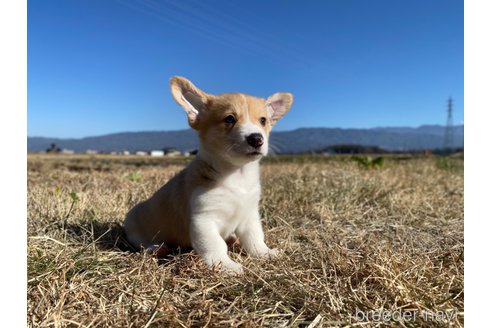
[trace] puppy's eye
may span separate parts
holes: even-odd
[[[260,124],[263,126],[267,125],[266,124],[266,118],[265,117],[261,117],[260,120]]]
[[[224,122],[228,124],[235,124],[236,122],[236,120],[234,116],[232,115],[227,115],[229,116],[225,117]]]

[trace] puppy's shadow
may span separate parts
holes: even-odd
[[[85,245],[95,244],[95,246],[101,250],[108,251],[135,252],[137,251],[127,240],[124,229],[121,223],[117,222],[119,220],[101,222],[94,220],[89,221],[85,221],[77,223],[69,223],[64,228],[68,235],[73,239]]]
[[[140,253],[144,251],[141,249],[137,249],[127,240],[123,225],[120,223],[122,220],[115,219],[101,222],[97,220],[81,222],[76,224],[68,224],[63,228],[71,238],[87,246],[94,244],[99,250],[106,251],[126,252],[135,253]],[[166,252],[157,252],[154,254],[159,260],[164,262],[173,256],[185,253],[189,253],[192,249],[185,249],[177,247],[166,247]]]

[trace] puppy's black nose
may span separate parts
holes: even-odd
[[[248,144],[256,149],[261,147],[263,144],[263,136],[259,133],[253,133],[246,137],[246,140]]]

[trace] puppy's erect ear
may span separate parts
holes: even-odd
[[[207,94],[193,85],[193,83],[185,78],[176,76],[171,79],[170,84],[171,88],[171,92],[176,102],[186,111],[188,118],[189,123],[191,127],[196,127],[200,116],[202,115],[206,108],[207,100],[212,96]]]
[[[272,124],[274,124],[289,111],[291,106],[293,102],[293,95],[290,93],[275,93],[266,100],[267,110],[270,116]]]

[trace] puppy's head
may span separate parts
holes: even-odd
[[[207,152],[220,157],[233,164],[242,165],[248,162],[259,159],[268,153],[268,140],[269,134],[274,124],[289,111],[293,101],[293,96],[289,93],[276,93],[265,100],[240,93],[229,93],[218,95],[210,95],[197,88],[188,80],[182,77],[172,77],[171,82],[171,92],[175,100],[186,111],[190,126],[198,131],[202,146]]]

